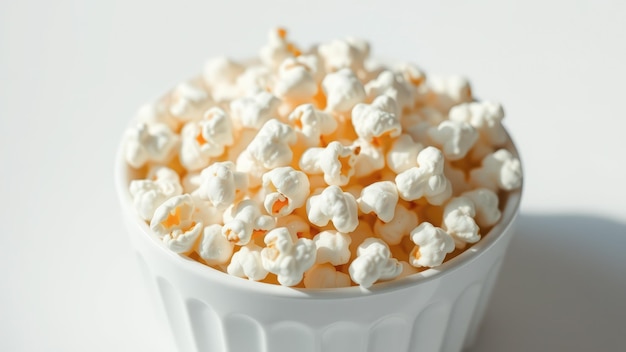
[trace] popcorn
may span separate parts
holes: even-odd
[[[234,245],[222,234],[222,226],[218,224],[213,224],[204,228],[203,235],[199,246],[198,253],[203,260],[209,265],[227,264],[233,254]]]
[[[366,92],[368,101],[373,101],[377,96],[386,95],[394,99],[397,105],[397,109],[395,110],[401,111],[405,109],[410,109],[414,104],[413,93],[410,89],[411,87],[404,80],[402,76],[389,70],[385,70],[379,74],[377,78],[367,83],[364,88]]]
[[[200,179],[200,183],[199,187],[195,193],[201,199],[209,201],[213,206],[220,210],[224,210],[235,202],[237,195],[247,188],[247,174],[235,171],[235,164],[229,161],[224,162],[217,162],[212,164],[201,172]]]
[[[370,48],[368,43],[365,41],[350,37],[343,40],[334,40],[326,44],[319,45],[318,50],[319,55],[324,59],[325,68],[327,72],[333,72],[348,68],[355,72],[361,71],[364,67],[364,61],[369,55]]]
[[[294,214],[291,214],[277,219],[276,227],[283,227],[287,228],[290,232],[298,238],[302,238],[303,237],[307,238],[311,238],[311,229],[309,224],[306,219],[298,215]]]
[[[453,237],[459,248],[463,248],[466,243],[474,243],[481,239],[478,226],[473,218],[476,214],[474,204],[469,198],[461,196],[451,199],[444,208],[443,219],[443,227],[447,233]]]
[[[282,28],[274,28],[268,34],[268,43],[261,49],[260,54],[261,61],[267,66],[273,69],[277,69],[282,62],[286,59],[300,55],[300,50],[292,43],[287,40],[287,31]]]
[[[397,189],[394,183],[389,181],[383,181],[374,183],[362,189],[361,196],[357,199],[357,203],[361,211],[366,214],[374,212],[381,221],[390,222],[394,217],[395,208],[398,201],[398,194]]]
[[[337,123],[331,114],[322,111],[316,110],[312,104],[304,104],[297,107],[288,117],[289,122],[293,124],[295,130],[302,138],[306,146],[310,147],[319,145],[322,136],[333,133],[337,128]]]
[[[351,242],[351,239],[349,235],[335,231],[322,231],[316,235],[313,239],[317,252],[316,259],[316,264],[329,263],[335,266],[348,263],[350,256],[349,246]]]
[[[387,243],[390,245],[396,245],[401,243],[402,238],[410,233],[418,224],[418,217],[414,211],[408,209],[404,206],[400,204],[396,204],[394,211],[394,216],[390,221],[384,222],[379,219],[374,224],[373,232]]]
[[[169,199],[159,206],[156,210],[150,224],[150,228],[159,236],[168,248],[177,253],[184,253],[191,250],[203,229],[202,222],[195,223],[192,218],[194,210],[194,205],[191,196],[187,194],[183,194]]]
[[[245,66],[230,59],[222,56],[211,59],[205,64],[203,74],[204,82],[208,87],[212,88],[212,95],[215,100],[220,101],[227,99],[233,98],[228,96],[219,96],[226,90],[231,90],[236,84],[237,78],[245,71]]]
[[[347,287],[351,286],[350,276],[337,270],[330,264],[326,263],[324,264],[319,264],[315,265],[310,269],[304,273],[304,279],[303,281],[305,288],[330,288]]]
[[[347,113],[351,111],[355,105],[365,101],[366,94],[363,86],[352,70],[345,68],[327,75],[322,82],[322,87],[327,99],[327,103],[326,110],[338,113]]]
[[[407,134],[402,134],[393,142],[386,156],[387,166],[394,172],[399,174],[415,166],[418,154],[424,148],[422,144],[414,142],[412,137]]]
[[[427,222],[422,223],[411,232],[411,240],[417,245],[409,255],[410,264],[416,267],[432,267],[440,265],[443,261],[447,253],[451,253],[455,247],[454,241],[451,236],[442,229],[434,226]]]
[[[237,77],[236,84],[238,90],[243,96],[252,95],[264,91],[269,91],[271,86],[273,86],[274,78],[270,69],[264,66],[255,66],[248,66],[243,73]]]
[[[311,100],[318,90],[315,71],[318,65],[316,56],[311,55],[306,56],[300,56],[296,58],[288,58],[284,60],[280,66],[278,73],[278,79],[275,84],[273,92],[279,97],[284,100],[303,102]]]
[[[352,111],[352,122],[358,136],[368,141],[372,141],[377,138],[387,134],[391,137],[396,137],[400,135],[402,130],[393,98],[386,95],[378,96],[371,104],[357,104]]]
[[[273,119],[265,123],[258,133],[237,159],[237,171],[249,173],[250,187],[258,186],[261,182],[262,174],[274,168],[289,165],[292,159],[293,154],[289,146],[295,143],[297,138],[295,132],[290,126]]]
[[[222,155],[226,147],[234,144],[234,135],[232,122],[224,110],[215,107],[206,111],[201,120],[189,122],[184,126],[181,133],[182,137],[182,141],[180,155],[180,160],[182,164],[187,170],[194,171],[201,169],[207,166],[212,158]]]
[[[181,121],[185,122],[201,118],[203,113],[214,104],[214,103],[207,92],[189,83],[181,83],[174,90],[171,97],[171,104],[169,110],[170,114]]]
[[[297,284],[302,280],[304,272],[310,268],[315,263],[316,251],[315,244],[311,240],[304,238],[297,239],[287,228],[276,228],[267,233],[264,240],[266,247],[262,249],[261,256],[263,267],[268,271],[277,275],[278,280],[281,285],[289,286],[293,286]]]
[[[507,150],[512,144],[502,125],[504,111],[498,103],[474,100],[468,81],[460,77],[428,78],[417,65],[407,63],[392,68],[369,59],[369,43],[352,38],[324,43],[301,52],[288,38],[285,29],[272,29],[259,57],[241,62],[222,57],[207,61],[202,75],[179,85],[164,97],[143,107],[135,118],[140,124],[127,132],[123,152],[131,169],[129,191],[138,215],[171,250],[231,275],[267,283],[310,288],[331,288],[358,285],[366,289],[378,281],[404,277],[439,265],[478,241],[502,218],[500,201],[510,196],[507,192],[522,187],[521,162]]]
[[[358,178],[367,176],[375,172],[384,168],[385,164],[385,156],[382,148],[371,143],[361,138],[358,138],[353,142],[352,147],[355,151],[359,149],[359,151],[354,164],[354,176]]]
[[[140,168],[150,162],[163,163],[170,159],[174,150],[178,143],[178,136],[174,134],[167,125],[159,123],[148,125],[141,123],[134,128],[127,129],[125,139],[124,154],[126,162],[134,168]]]
[[[263,187],[267,193],[264,200],[264,205],[267,212],[273,216],[284,216],[289,214],[298,208],[304,205],[308,196],[310,191],[310,187],[307,175],[301,171],[295,170],[290,166],[273,169],[263,175]]]
[[[334,141],[329,143],[326,148],[310,148],[305,151],[301,157],[299,163],[299,167],[305,172],[312,175],[323,173],[325,182],[329,185],[333,185],[342,186],[347,184],[355,171],[354,167],[357,156],[360,152],[360,148],[347,147],[338,142]]]
[[[498,207],[499,200],[497,194],[491,190],[484,188],[479,188],[474,190],[465,192],[461,195],[470,199],[474,205],[476,213],[475,220],[479,227],[486,228],[494,225],[501,219],[501,212]]]
[[[357,204],[355,199],[350,193],[344,192],[337,186],[332,185],[324,189],[321,194],[312,196],[307,201],[306,208],[309,221],[317,226],[326,226],[330,220],[339,232],[348,233],[356,229],[358,222]]]
[[[451,107],[463,103],[473,101],[470,84],[465,78],[458,76],[451,76],[449,77],[430,77],[428,82],[431,90],[435,95],[434,106],[442,112],[447,114]]]
[[[271,229],[275,226],[275,219],[270,216],[262,214],[261,207],[252,200],[248,199],[240,202],[236,205],[231,206],[230,211],[231,218],[225,215],[224,225],[222,232],[226,237],[230,241],[237,245],[245,245],[250,242],[253,232],[258,231],[267,231]]]
[[[425,197],[431,205],[441,205],[451,196],[452,190],[449,180],[443,175],[444,159],[443,155],[440,150],[433,147],[427,147],[418,154],[417,161],[418,167],[414,167],[398,174],[395,180],[399,194],[402,199],[410,201]]]
[[[170,198],[182,194],[182,187],[180,183],[178,174],[173,170],[166,167],[157,167],[153,173],[153,176],[148,179],[130,181],[129,191],[133,199],[134,206],[137,211],[139,216],[144,220],[151,220],[156,209],[163,203]]]
[[[459,160],[465,157],[465,156],[473,146],[478,139],[478,132],[469,124],[465,122],[459,122],[446,120],[442,122],[436,127],[431,127],[428,131],[428,133],[431,138],[438,146],[442,146],[443,153],[449,161]]]
[[[262,259],[261,258],[261,252],[263,248],[254,244],[248,244],[240,248],[240,250],[233,254],[231,261],[227,268],[227,273],[233,276],[245,278],[255,281],[263,280],[268,275],[268,271],[264,268]]]
[[[495,192],[499,189],[510,191],[520,188],[522,184],[522,173],[520,160],[516,158],[506,149],[500,149],[495,152],[486,156],[482,161],[482,167],[470,171],[470,183],[476,187],[486,188]]]
[[[358,247],[357,254],[357,258],[353,260],[349,268],[350,276],[354,282],[365,288],[370,288],[377,280],[387,280],[397,277],[402,271],[402,265],[396,259],[392,258],[389,248],[384,242],[379,239],[373,238],[368,238]]]
[[[449,113],[449,117],[450,121],[461,122],[466,122],[473,126],[479,133],[481,139],[489,145],[498,146],[505,144],[508,139],[507,133],[502,125],[502,120],[504,117],[504,111],[501,104],[487,101],[477,102],[465,103],[454,106]]]
[[[233,100],[230,104],[233,119],[237,125],[243,128],[259,129],[271,119],[277,117],[280,100],[270,93],[263,91],[259,91],[251,95],[241,98]]]

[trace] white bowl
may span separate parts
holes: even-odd
[[[473,342],[485,310],[504,255],[513,233],[513,223],[519,210],[521,190],[513,192],[505,199],[502,220],[474,246],[435,269],[430,269],[398,280],[376,284],[368,290],[357,287],[320,290],[298,289],[250,281],[228,275],[168,250],[136,213],[128,191],[131,170],[126,165],[120,148],[116,160],[115,179],[125,223],[149,289],[158,297],[157,301],[166,314],[173,336],[180,351],[276,352],[425,351],[459,351]],[[507,148],[517,155],[514,145]]]

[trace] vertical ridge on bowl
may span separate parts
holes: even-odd
[[[225,351],[223,335],[224,331],[219,315],[208,305],[202,301],[193,298],[187,300],[186,304],[192,327],[192,330],[197,351]]]
[[[397,345],[397,351],[408,351],[408,343],[410,336],[410,332],[409,323],[405,317],[397,316],[389,316],[374,325],[370,330],[368,334],[367,352],[389,352],[389,346]]]
[[[416,318],[413,324],[413,332],[410,346],[410,351],[440,351],[443,343],[444,336],[448,326],[451,308],[451,304],[445,301],[438,301],[427,306]]]

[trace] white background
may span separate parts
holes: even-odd
[[[445,1],[437,2],[361,1],[239,1],[154,3],[150,1],[0,1],[0,270],[0,351],[173,351],[169,335],[161,328],[139,281],[139,273],[122,226],[113,186],[113,157],[124,128],[138,106],[158,96],[179,81],[199,72],[205,59],[226,52],[239,59],[256,53],[265,40],[267,29],[284,24],[300,44],[352,35],[371,39],[373,55],[414,61],[431,73],[463,73],[471,79],[476,96],[502,101],[507,111],[506,123],[521,151],[527,176],[519,232],[513,241],[476,347],[472,351],[558,351],[621,350],[626,343],[626,117],[626,4],[620,1]]]

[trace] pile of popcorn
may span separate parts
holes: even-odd
[[[261,48],[259,58],[244,63],[225,58],[210,59],[201,77],[181,84],[159,100],[140,109],[136,126],[127,131],[124,148],[124,157],[138,179],[132,180],[129,188],[137,213],[169,249],[226,273],[251,280],[305,288],[332,288],[358,285],[367,288],[377,282],[399,278],[442,264],[478,241],[501,219],[501,205],[509,192],[522,186],[521,162],[506,148],[510,141],[501,123],[504,113],[501,104],[473,99],[469,82],[461,77],[427,78],[421,69],[410,63],[389,67],[371,62],[369,43],[358,39],[335,40],[304,50],[289,40],[285,29],[270,30],[267,44]]]

